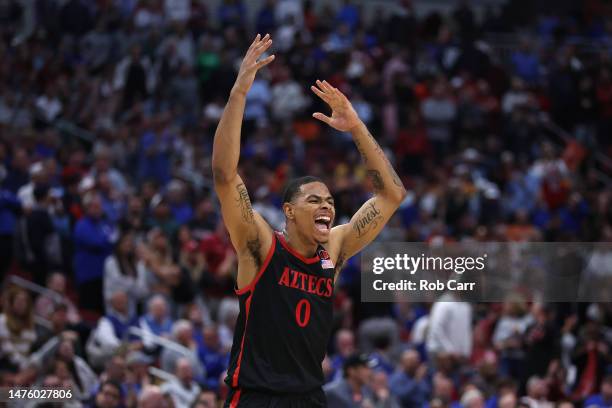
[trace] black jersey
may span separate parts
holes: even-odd
[[[235,292],[239,295],[240,311],[235,330],[228,374],[225,381],[231,387],[278,393],[305,393],[321,387],[324,382],[322,364],[332,327],[334,279],[334,267],[326,250],[319,246],[314,257],[306,259],[290,247],[280,233],[274,233],[271,247],[258,273],[251,284]]]

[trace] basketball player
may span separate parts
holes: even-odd
[[[407,192],[381,149],[344,95],[325,81],[317,81],[311,90],[331,107],[331,117],[317,112],[312,116],[340,131],[349,131],[367,167],[375,193],[346,224],[333,227],[335,214],[334,199],[326,185],[318,178],[307,176],[290,182],[284,194],[282,208],[287,221],[284,232],[275,232],[252,207],[246,187],[237,170],[240,152],[241,127],[246,97],[258,70],[273,61],[274,55],[259,59],[272,44],[270,36],[257,36],[244,57],[235,83],[215,134],[212,161],[215,189],[220,201],[223,218],[238,256],[237,292],[240,306],[226,382],[231,387],[225,407],[312,407],[327,406],[321,387],[324,381],[321,365],[332,329],[332,300],[335,281],[343,263],[375,238],[403,200]]]

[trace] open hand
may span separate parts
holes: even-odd
[[[326,123],[332,127],[340,131],[349,131],[359,125],[360,120],[352,105],[345,95],[336,88],[331,86],[327,81],[322,81],[316,80],[316,87],[311,85],[311,90],[325,102],[329,105],[332,110],[331,118],[319,112],[314,113],[313,117]]]
[[[266,34],[262,39],[260,34],[258,34],[249,48],[241,64],[237,78],[233,88],[233,91],[246,95],[248,92],[254,81],[255,76],[258,70],[267,65],[274,60],[275,56],[271,55],[259,61],[258,60],[267,49],[271,46],[272,42],[269,34]]]

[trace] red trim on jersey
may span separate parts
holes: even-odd
[[[272,258],[275,248],[276,241],[275,234],[273,234],[272,243],[264,261],[258,272],[253,280],[246,286],[240,289],[235,289],[235,293],[239,295],[243,294],[253,289],[267,267]]]
[[[311,258],[306,258],[291,247],[289,245],[285,240],[284,236],[281,234],[279,234],[279,240],[284,248],[294,256],[301,260],[303,262],[307,264],[312,264],[317,262],[321,260],[320,259],[317,255]]]
[[[241,362],[243,354],[247,328],[251,302],[253,296],[253,292],[251,292],[248,297],[246,301],[246,310],[245,325],[238,358],[237,363],[232,379],[232,386],[237,388],[238,384],[238,379],[241,366]]]
[[[241,393],[241,389],[237,389],[231,400],[230,404],[230,408],[237,408]]]

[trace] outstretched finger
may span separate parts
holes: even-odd
[[[258,33],[253,41],[249,47],[249,50],[253,49],[259,42],[261,37],[262,36]]]
[[[265,52],[272,44],[272,39],[267,39],[269,40],[263,41],[263,40],[255,47],[253,51],[254,53],[257,57]]]
[[[258,69],[260,69],[265,66],[272,62],[275,58],[275,55],[271,55],[257,62],[256,67]]]
[[[327,102],[329,101],[329,96],[325,94],[325,93],[315,86],[311,86],[311,90],[320,98],[324,101]]]
[[[329,125],[331,124],[331,117],[327,116],[322,113],[318,112],[317,112],[312,115],[314,118],[319,120]]]

